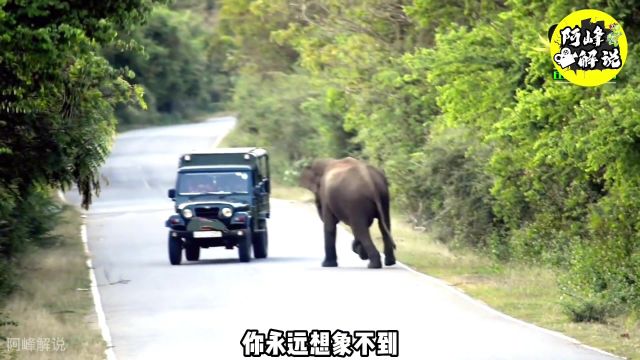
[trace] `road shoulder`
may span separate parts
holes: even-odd
[[[20,260],[19,287],[5,302],[3,312],[12,323],[4,327],[3,334],[7,339],[1,343],[0,358],[31,359],[35,358],[58,359],[104,359],[106,347],[100,332],[92,298],[91,285],[86,262],[88,258],[85,253],[81,239],[81,220],[79,212],[70,205],[64,205],[61,216],[61,223],[51,232],[59,239],[53,246],[46,248],[34,248]]]
[[[517,321],[525,322],[554,333],[561,337],[569,337],[589,347],[631,359],[640,358],[640,324],[637,319],[626,317],[615,318],[607,323],[574,323],[566,316],[560,303],[561,293],[557,285],[557,279],[560,274],[558,270],[530,264],[514,263],[500,264],[483,255],[464,248],[452,249],[433,240],[427,232],[413,227],[398,216],[392,216],[392,232],[398,245],[397,258],[410,269],[441,282],[445,286],[453,287],[458,291]],[[312,212],[312,195],[303,189],[283,186],[274,186],[274,197],[307,205]],[[381,238],[375,224],[371,227],[372,235],[378,248],[382,248]]]

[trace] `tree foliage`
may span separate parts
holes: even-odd
[[[535,0],[440,2],[425,0],[361,0],[221,1],[221,11],[225,18],[225,35],[232,39],[237,80],[234,104],[240,111],[240,122],[259,135],[262,142],[275,146],[290,168],[310,157],[356,155],[383,167],[391,181],[394,197],[415,223],[430,228],[440,241],[469,245],[495,255],[498,260],[515,259],[548,263],[567,271],[562,283],[567,309],[574,318],[583,320],[637,307],[640,291],[637,204],[640,174],[640,143],[637,88],[640,76],[636,62],[628,61],[616,83],[586,89],[553,81],[546,30],[575,9],[600,8],[621,22],[629,39],[638,34],[638,4],[634,1],[541,1]],[[282,148],[283,131],[292,127],[298,129]],[[245,95],[247,79],[253,79],[251,90],[260,100]],[[631,43],[629,60],[640,54],[639,46]]]
[[[67,188],[74,184],[79,188],[85,208],[91,204],[92,195],[99,190],[98,171],[109,152],[115,128],[114,108],[119,104],[134,103],[144,106],[141,89],[130,83],[131,74],[121,69],[115,68],[100,54],[101,47],[118,41],[120,31],[125,33],[140,24],[157,1],[150,0],[102,1],[60,1],[42,0],[31,1],[1,0],[0,6],[0,165],[0,266],[2,273],[0,280],[0,294],[9,288],[10,267],[14,257],[25,244],[39,242],[49,229],[54,212],[48,199],[50,188]]]
[[[68,186],[75,181],[83,194],[85,206],[90,204],[92,190],[97,187],[97,169],[107,155],[114,127],[113,108],[118,103],[136,100],[140,92],[127,81],[127,74],[111,66],[99,53],[99,45],[112,42],[116,36],[116,29],[126,29],[141,21],[153,3],[149,1],[95,2],[62,3],[45,0],[32,2],[10,1],[3,3],[0,21],[0,46],[3,50],[1,59],[0,96],[0,154],[3,165],[0,175],[0,181],[5,189],[14,189],[20,195],[36,184]]]
[[[220,110],[229,95],[229,76],[225,64],[229,49],[228,41],[221,37],[215,25],[217,20],[217,10],[213,4],[182,0],[167,6],[156,6],[151,12],[145,25],[138,28],[119,42],[102,51],[114,66],[131,70],[135,76],[131,81],[144,89],[144,97],[149,109],[141,109],[135,106],[120,106],[116,115],[121,125],[140,125],[172,122],[183,119],[188,119],[200,113]]]

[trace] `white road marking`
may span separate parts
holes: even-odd
[[[151,189],[151,187],[149,183],[146,178],[143,177],[142,180],[144,185],[147,189]]]
[[[627,359],[616,355],[594,347],[584,344],[577,340],[561,333],[518,319],[497,310],[480,300],[472,297],[461,289],[448,283],[443,280],[418,271],[399,261],[395,264],[423,279],[454,294],[464,300],[491,312],[508,321],[512,321],[521,325],[542,331],[542,332],[585,348],[599,353],[605,355],[620,359]],[[343,224],[339,224],[339,231],[345,232],[349,237],[353,236],[348,227]],[[293,203],[303,204],[301,202],[291,201]]]
[[[87,255],[86,265],[89,271],[90,285],[94,307],[98,320],[98,325],[101,331],[102,337],[106,344],[105,354],[107,360],[117,360],[117,358],[114,351],[109,328],[106,322],[106,317],[102,307],[101,299],[99,293],[95,274],[88,245],[87,233],[85,221],[86,215],[81,215],[83,222],[80,228],[80,235],[86,257]],[[61,201],[65,203],[68,203],[64,193],[58,189],[57,194]]]
[[[107,360],[117,360],[109,328],[106,321],[106,317],[103,309],[93,265],[92,263],[91,256],[88,246],[87,232],[86,225],[84,221],[85,215],[83,215],[83,223],[80,230],[82,242],[87,259],[86,263],[89,270],[91,285],[90,285],[95,309],[98,319],[98,325],[101,331],[101,334],[106,344],[106,348],[105,353]],[[214,142],[213,147],[217,147],[218,145],[234,126],[227,128],[225,133],[219,135]],[[58,195],[63,202],[67,202],[62,191],[58,191]],[[143,182],[146,188],[151,188],[147,180],[143,177]],[[123,209],[116,209],[120,211]]]
[[[95,309],[98,319],[98,324],[103,338],[106,344],[106,348],[105,353],[107,360],[115,360],[117,359],[114,351],[109,328],[106,322],[106,318],[103,310],[100,296],[97,285],[97,282],[88,246],[86,225],[83,219],[83,223],[81,226],[81,237],[85,253],[88,257],[86,263],[89,270],[89,274],[91,283],[90,285]]]
[[[626,359],[597,348],[592,347],[582,343],[575,339],[561,333],[538,326],[510,316],[495,309],[483,302],[470,296],[462,290],[448,283],[441,279],[435,278],[420,272],[398,261],[397,265],[413,273],[418,275],[428,281],[455,294],[465,300],[483,308],[507,320],[536,329],[548,334],[570,342],[577,345],[602,354],[620,359]]]

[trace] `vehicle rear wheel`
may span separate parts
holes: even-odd
[[[190,244],[185,246],[185,251],[186,259],[189,261],[198,261],[200,256],[200,247],[196,244]]]
[[[255,258],[267,258],[268,254],[268,232],[265,225],[264,231],[260,232],[255,232],[253,238],[253,249]]]
[[[174,265],[178,265],[181,263],[182,253],[182,244],[180,240],[172,237],[169,235],[168,241],[169,259],[171,264]]]
[[[250,229],[246,229],[245,236],[238,240],[238,253],[240,262],[249,262],[251,258],[252,237],[252,233]]]

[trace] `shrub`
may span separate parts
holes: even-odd
[[[625,188],[614,190],[609,198],[603,200],[593,208],[589,223],[590,231],[590,238],[574,247],[568,273],[562,280],[561,285],[565,295],[564,307],[576,319],[582,318],[587,319],[591,313],[607,315],[626,310],[640,311],[640,236],[637,228],[640,224],[640,208],[636,203],[638,191]]]
[[[58,216],[61,209],[53,200],[48,190],[43,188],[35,188],[28,190],[24,196],[20,197],[15,193],[15,189],[0,187],[0,300],[9,294],[16,286],[13,268],[18,256],[28,250],[30,246],[51,246],[56,239],[48,234],[53,227],[55,223],[59,220]]]
[[[420,222],[432,230],[437,238],[443,242],[481,247],[487,244],[489,238],[494,230],[490,191],[492,179],[484,173],[483,168],[490,149],[481,144],[466,128],[449,129],[432,137],[421,152],[412,156],[415,162],[414,173],[403,182],[402,191],[405,201],[416,207],[415,202],[424,201],[417,206],[424,212],[417,214]]]

